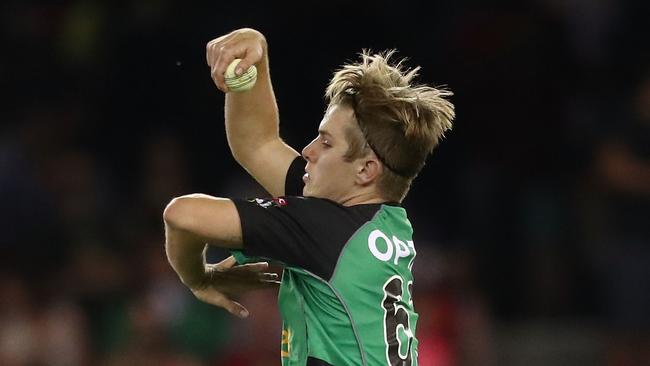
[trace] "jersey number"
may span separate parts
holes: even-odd
[[[383,290],[385,295],[382,304],[385,313],[384,320],[384,328],[385,340],[387,347],[386,354],[389,365],[394,366],[412,366],[411,350],[413,338],[413,334],[409,325],[409,315],[404,306],[399,304],[403,297],[403,279],[397,275],[389,279],[384,286]]]

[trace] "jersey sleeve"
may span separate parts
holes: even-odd
[[[242,228],[243,246],[242,253],[247,257],[253,257],[282,262],[286,265],[303,268],[325,279],[330,277],[342,249],[347,241],[362,224],[364,220],[348,211],[342,206],[328,200],[313,198],[284,196],[279,198],[267,199],[258,198],[250,200],[232,199],[239,213]]]
[[[306,163],[305,159],[298,155],[291,164],[287,172],[285,180],[285,196],[302,196],[303,194],[304,182],[302,178],[305,173],[305,169]]]

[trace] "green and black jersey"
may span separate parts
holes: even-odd
[[[285,197],[270,199],[234,200],[241,219],[244,249],[234,253],[240,263],[260,258],[282,262],[285,266],[279,294],[279,305],[283,321],[281,356],[283,366],[328,365],[342,366],[355,365],[411,366],[417,364],[417,341],[415,333],[418,316],[414,309],[411,296],[413,283],[411,270],[416,253],[412,237],[412,228],[404,209],[396,204],[365,204],[346,207],[325,199],[301,197],[305,161],[298,157],[287,172]]]

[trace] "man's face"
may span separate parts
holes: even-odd
[[[306,173],[303,177],[305,184],[302,195],[311,197],[326,198],[341,203],[351,196],[355,189],[356,166],[355,162],[348,162],[344,160],[344,156],[348,149],[348,143],[346,137],[345,130],[355,122],[353,111],[350,107],[336,105],[329,108],[319,126],[317,137],[303,149],[302,154],[307,161]]]

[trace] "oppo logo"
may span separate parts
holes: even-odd
[[[380,230],[376,229],[368,235],[368,246],[370,251],[377,259],[385,262],[392,261],[394,265],[398,265],[400,258],[408,258],[409,256],[413,256],[409,263],[409,269],[411,268],[413,259],[416,253],[413,240],[408,240],[405,242],[393,235],[391,239]]]

